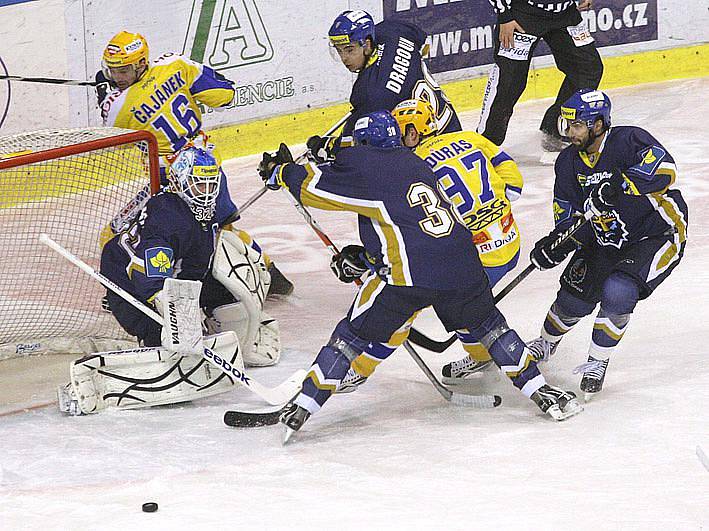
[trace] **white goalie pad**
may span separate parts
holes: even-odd
[[[213,366],[200,355],[171,352],[164,348],[149,347],[129,350],[97,353],[79,359],[73,362],[70,368],[71,381],[59,390],[59,407],[62,412],[73,414],[89,414],[99,412],[107,408],[132,409],[184,402],[210,396],[231,390],[238,382]],[[204,338],[204,345],[216,353],[226,362],[240,371],[244,369],[238,338],[235,333],[230,331]]]
[[[242,348],[242,354],[245,364],[249,366],[268,366],[276,364],[280,358],[280,337],[277,321],[263,312],[263,305],[270,283],[270,275],[260,254],[246,244],[233,232],[225,230],[220,232],[212,265],[212,275],[236,298],[238,302],[216,308],[213,315],[218,331],[232,330],[238,334]]]
[[[202,349],[202,333],[201,314],[199,304],[200,293],[202,284],[198,281],[176,279],[172,278],[166,278],[162,289],[159,293],[157,298],[159,302],[158,307],[163,317],[163,325],[161,335],[162,346],[169,351],[174,351],[180,353],[201,355]]]

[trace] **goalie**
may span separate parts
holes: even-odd
[[[169,187],[150,199],[124,230],[107,242],[102,251],[100,270],[102,274],[139,300],[156,309],[163,317],[165,326],[160,325],[113,292],[107,294],[108,307],[119,324],[145,348],[86,356],[72,364],[72,380],[60,397],[60,408],[71,413],[90,413],[108,406],[137,407],[186,401],[231,389],[233,382],[222,374],[211,374],[201,355],[203,330],[209,334],[203,341],[234,367],[275,365],[281,356],[278,323],[263,311],[263,305],[270,283],[270,276],[262,255],[229,230],[221,230],[214,219],[215,207],[221,184],[221,173],[213,154],[195,147],[181,151],[169,169]]]

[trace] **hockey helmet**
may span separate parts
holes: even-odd
[[[409,99],[401,102],[393,109],[392,114],[399,126],[403,134],[405,134],[407,125],[412,124],[418,133],[425,137],[436,133],[437,129],[437,124],[434,111],[432,106],[428,101],[419,99]]]
[[[148,58],[148,44],[146,39],[141,35],[137,33],[130,33],[125,31],[121,31],[110,40],[103,52],[103,61],[106,66],[111,68],[132,65],[137,65],[143,58],[147,64]]]
[[[565,135],[566,131],[570,124],[576,122],[584,123],[590,129],[598,119],[602,120],[605,131],[611,126],[611,103],[609,97],[602,91],[590,89],[581,89],[572,95],[561,107],[559,122],[559,130],[560,134]]]
[[[328,34],[330,42],[333,46],[357,43],[363,46],[367,37],[370,37],[374,42],[375,34],[375,24],[370,14],[362,10],[347,10],[337,16],[330,28]]]
[[[354,126],[354,130],[353,135],[355,143],[359,145],[367,145],[384,148],[393,148],[401,145],[401,132],[397,122],[389,111],[376,111],[365,116],[357,120]]]
[[[171,164],[169,170],[169,178],[173,191],[185,201],[193,213],[197,221],[204,222],[209,221],[213,218],[216,207],[216,202],[220,189],[221,171],[215,157],[209,152],[200,148],[190,147],[179,152]]]

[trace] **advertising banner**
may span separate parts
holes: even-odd
[[[493,63],[493,58],[495,14],[490,4],[482,0],[383,0],[384,18],[396,18],[411,21],[424,28],[428,34],[429,54],[428,67],[434,74]],[[581,14],[596,42],[597,47],[601,47],[658,40],[658,23],[657,0],[637,2],[624,0],[603,0],[595,3],[599,6]],[[543,43],[536,48],[534,56],[550,55],[550,49]]]

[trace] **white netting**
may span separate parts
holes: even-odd
[[[101,309],[101,300],[106,291],[97,282],[38,241],[39,235],[44,232],[95,269],[99,267],[102,239],[107,238],[106,226],[151,180],[149,166],[150,149],[147,141],[134,138],[136,133],[120,129],[96,128],[92,129],[44,131],[0,137],[0,358],[27,353],[47,351],[81,352],[109,348],[129,339],[112,316]],[[13,167],[5,167],[39,152],[39,160]],[[132,133],[131,137],[119,136]]]

